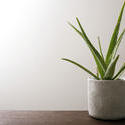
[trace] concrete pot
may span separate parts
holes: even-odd
[[[116,120],[125,118],[125,80],[100,80],[88,79],[88,109],[89,115],[97,119],[108,120]]]

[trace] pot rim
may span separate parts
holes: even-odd
[[[118,81],[116,82],[121,81],[125,82],[125,78],[121,78],[117,80],[97,80],[93,78],[88,77],[88,81],[92,81],[101,82],[112,82],[113,81],[115,82]]]

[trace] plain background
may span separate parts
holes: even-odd
[[[69,58],[74,60],[82,64],[94,72],[96,67],[92,56],[85,43],[79,35],[78,35],[68,26],[67,21],[69,21],[76,25],[75,17],[78,16],[86,32],[94,45],[97,47],[97,36],[100,36],[103,49],[104,52],[106,52],[110,39],[113,30],[116,23],[119,12],[123,3],[123,0],[1,0],[0,3],[0,110],[69,110],[87,110],[87,82],[88,74],[73,65],[66,62],[59,60],[63,57]],[[125,38],[121,44],[119,52],[121,56],[119,62],[119,66],[124,62],[125,52]],[[125,27],[125,12],[124,17],[122,21],[121,30]]]

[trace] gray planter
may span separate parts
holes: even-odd
[[[125,118],[125,80],[99,80],[89,79],[88,82],[88,109],[89,115],[97,119],[108,120],[116,120]]]

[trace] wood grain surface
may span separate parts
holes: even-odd
[[[125,125],[125,120],[113,121],[106,121],[96,120],[88,116],[88,112],[82,111],[0,111],[0,125]]]

